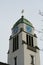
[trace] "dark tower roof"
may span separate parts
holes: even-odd
[[[13,26],[13,28],[19,24],[22,23],[24,23],[32,27],[33,27],[32,23],[26,19],[25,19],[23,15]]]

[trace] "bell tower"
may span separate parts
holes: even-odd
[[[13,25],[12,29],[12,33],[9,40],[9,45],[8,58],[8,64],[13,65],[40,65],[40,60],[39,53],[39,49],[37,45],[37,37],[35,33],[34,32],[34,28],[31,22],[24,18],[24,16],[23,16]]]

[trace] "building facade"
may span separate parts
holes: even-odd
[[[0,65],[9,65],[9,64],[1,62],[0,61]]]
[[[9,45],[8,58],[8,64],[11,65],[40,65],[40,61],[39,50],[37,43],[37,37],[35,33],[34,32],[34,28],[31,22],[24,18],[24,16],[23,16],[13,25],[12,29],[12,33],[9,40]]]

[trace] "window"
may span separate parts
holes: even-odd
[[[34,65],[35,65],[35,58],[32,54],[31,56],[31,64]]]
[[[31,46],[33,46],[33,37],[31,37]]]
[[[28,35],[26,35],[27,44],[33,47],[33,37]]]
[[[33,37],[29,36],[29,45],[33,47]]]
[[[26,35],[27,45],[29,43],[28,36],[29,35]]]
[[[31,55],[31,64],[34,64],[34,56]]]
[[[16,65],[17,65],[17,57],[14,58],[15,64]]]
[[[31,47],[31,36],[29,36],[29,44]]]
[[[18,35],[14,37],[13,40],[13,51],[17,50],[19,46],[18,43]]]
[[[13,52],[14,50],[14,45],[15,47],[14,43],[15,39],[13,37]]]

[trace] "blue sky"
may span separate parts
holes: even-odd
[[[9,37],[11,34],[11,29],[14,23],[20,18],[22,14],[21,13],[22,9],[24,9],[24,17],[28,19],[30,22],[31,20],[31,22],[35,28],[35,29],[43,32],[42,28],[43,30],[43,23],[42,19],[43,21],[43,16],[39,15],[39,10],[43,11],[43,0],[0,0],[0,62],[7,62],[7,53],[9,46]],[[41,49],[43,49],[43,34],[41,33],[37,33],[39,32],[35,31],[38,37],[37,41],[38,45]],[[43,60],[42,62],[43,58],[43,53],[41,50],[40,52],[40,57],[41,63],[39,64],[43,65]],[[41,38],[42,40],[40,40]]]

